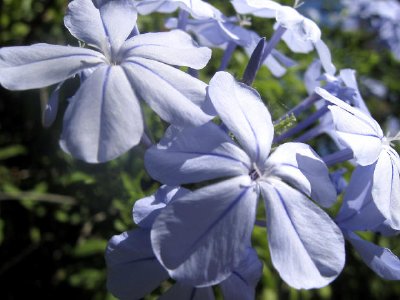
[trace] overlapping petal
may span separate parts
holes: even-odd
[[[384,279],[389,280],[400,280],[400,259],[395,255],[388,249],[374,244],[370,242],[364,240],[359,237],[355,234],[351,232],[347,231],[345,234],[346,239],[348,239],[360,255],[363,261],[377,274]]]
[[[335,220],[338,225],[342,228],[354,231],[359,230],[365,231],[372,230],[377,226],[384,222],[385,218],[378,210],[373,200],[372,195],[373,178],[375,170],[376,164],[373,164],[368,166],[358,166],[353,172],[348,186],[346,189],[342,205],[338,214]]]
[[[174,30],[169,32],[155,33],[147,33],[136,36],[126,41],[120,51],[122,56],[126,58],[131,57],[141,57],[154,60],[172,65],[187,66],[196,69],[200,69],[206,66],[211,57],[211,50],[205,47],[201,47],[197,46],[192,38],[186,33],[180,30]]]
[[[399,170],[400,158],[396,152],[387,145],[381,152],[377,161],[373,177],[372,196],[376,205],[379,210],[390,222],[393,229],[400,230],[400,174],[400,168]]]
[[[260,279],[262,274],[263,264],[259,259],[256,251],[252,248],[248,248],[245,256],[242,261],[239,265],[227,279],[220,284],[225,299],[234,300],[255,300],[255,289],[257,284]]]
[[[376,161],[382,149],[382,143],[383,133],[378,123],[369,116],[366,115],[356,108],[352,107],[334,96],[322,88],[316,88],[316,92],[322,97],[335,105],[329,106],[333,119],[337,134],[341,142],[351,148],[354,154],[356,161],[361,165],[370,165]]]
[[[263,164],[269,154],[273,137],[273,127],[271,117],[269,112],[256,91],[246,85],[238,83],[229,73],[223,72],[217,72],[211,80],[208,90],[210,99],[224,124],[225,124],[248,154],[255,163]]]
[[[73,0],[68,6],[68,10],[64,20],[65,25],[75,37],[91,45],[96,46],[104,52],[111,55],[116,52],[131,33],[136,23],[137,13],[133,1],[127,0],[112,0],[114,1],[105,0],[97,1],[97,8],[92,0]]]
[[[133,209],[133,219],[136,224],[143,228],[148,228],[150,229],[155,219],[164,207],[173,200],[183,196],[191,192],[185,188],[179,187],[175,187],[163,185],[153,195],[140,199],[135,202]]]
[[[330,179],[328,169],[325,164],[313,150],[309,145],[298,143],[285,143],[277,148],[268,159],[267,162],[266,168],[268,175],[276,176],[282,179],[287,183],[293,186],[297,189],[310,197],[324,207],[329,207],[336,202],[336,193],[335,188]]]
[[[242,175],[250,173],[251,163],[249,158],[231,139],[225,132],[212,122],[210,122],[198,127],[186,128],[177,133],[172,127],[166,134],[166,137],[161,141],[159,145],[154,146],[147,151],[145,155],[145,165],[147,170],[153,178],[166,184],[173,185],[198,182],[221,177]]]
[[[208,121],[213,117],[203,112],[201,106],[205,105],[206,95],[206,84],[203,82],[173,67],[156,61],[138,57],[133,57],[122,64],[127,76],[135,91],[161,118],[168,122],[179,126],[200,125]]]
[[[281,5],[274,1],[270,0],[232,0],[231,2],[235,9],[239,14],[251,14],[255,16],[267,18],[272,18],[276,16],[276,11],[281,8]]]
[[[72,76],[85,69],[104,64],[105,58],[101,53],[88,49],[73,47],[44,44],[37,44],[31,46],[5,47],[0,49],[0,84],[7,89],[16,90],[21,90],[45,87],[63,81]]]
[[[327,214],[302,194],[279,180],[271,178],[266,182],[260,182],[262,194],[266,204],[268,241],[273,265],[278,271],[283,280],[291,286],[298,289],[302,288],[306,289],[323,287],[328,284],[338,276],[344,265],[345,257],[343,237],[340,230]]]
[[[64,122],[63,131],[60,143],[64,151],[70,153],[76,157],[92,163],[108,161],[120,155],[128,150],[139,142],[143,133],[143,123],[140,105],[135,93],[130,85],[123,69],[118,66],[105,66],[98,69],[88,78],[84,82],[74,97],[71,99],[64,117]]]
[[[154,223],[151,232],[152,245],[155,253],[160,262],[167,268],[171,277],[186,284],[198,286],[204,286],[218,283],[227,278],[234,269],[238,267],[246,252],[247,248],[250,244],[251,233],[254,225],[257,199],[258,195],[251,183],[250,176],[241,176],[197,190],[188,196],[177,199],[164,208]]]
[[[109,242],[107,247],[105,256],[107,265],[107,287],[109,291],[119,299],[125,300],[132,299],[139,299],[143,297],[154,289],[158,287],[160,283],[168,278],[168,274],[157,260],[153,253],[150,241],[150,234],[148,230],[138,229],[114,236]]]
[[[172,12],[178,8],[180,8],[190,13],[194,18],[199,19],[218,18],[221,14],[217,9],[210,4],[204,1],[200,0],[142,0],[137,2],[137,8],[140,14],[146,15],[156,11],[159,12],[169,13]]]

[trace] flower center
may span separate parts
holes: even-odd
[[[255,181],[256,180],[262,176],[262,174],[259,169],[257,165],[254,163],[253,162],[252,167],[253,167],[249,173],[248,175],[250,176],[251,180]]]

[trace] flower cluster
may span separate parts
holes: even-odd
[[[155,194],[137,201],[132,211],[137,229],[114,236],[107,246],[108,288],[119,299],[140,299],[171,277],[175,283],[160,299],[214,299],[212,286],[219,285],[226,299],[254,299],[256,285],[262,274],[262,264],[252,246],[251,238],[254,226],[265,226],[272,265],[283,280],[294,289],[307,289],[325,287],[340,274],[345,264],[345,238],[352,244],[366,264],[383,279],[400,280],[400,260],[390,250],[362,239],[356,232],[367,231],[388,235],[396,234],[400,229],[400,159],[392,144],[400,136],[386,137],[366,106],[358,89],[355,71],[348,69],[336,71],[329,49],[322,39],[319,27],[296,10],[298,3],[293,8],[268,0],[231,0],[237,16],[229,17],[203,0],[73,0],[69,5],[64,21],[66,28],[81,42],[81,47],[41,44],[0,48],[0,84],[11,91],[56,86],[45,111],[45,125],[49,127],[57,115],[59,89],[66,80],[77,75],[82,83],[66,108],[60,142],[62,149],[74,157],[90,163],[106,162],[119,156],[140,143],[147,147],[143,162],[149,175],[163,184]],[[251,85],[261,65],[266,65],[274,76],[281,76],[297,62],[275,49],[281,40],[295,53],[316,52],[318,57],[303,75],[308,97],[280,118],[274,121],[263,99]],[[136,19],[153,12],[172,13],[176,11],[179,17],[167,19],[165,25],[171,31],[155,33],[140,33]],[[153,145],[142,111],[147,105],[163,120],[170,124],[161,140]],[[242,47],[250,58],[241,81],[225,71],[237,47]],[[222,48],[224,52],[219,69],[207,84],[198,78],[198,70],[204,68],[212,56],[210,48]],[[267,40],[245,26],[249,21],[249,17],[275,19],[272,36]],[[324,133],[328,134],[337,147],[337,151],[321,158],[307,142]],[[274,128],[289,117],[301,115],[301,122],[278,135]],[[330,173],[329,167],[349,160],[355,166]],[[339,212],[334,216],[329,208],[336,204],[343,190],[344,194]],[[350,182],[346,183],[342,175],[353,169]],[[266,217],[259,217],[262,206]]]

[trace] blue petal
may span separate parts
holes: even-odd
[[[133,208],[133,219],[136,224],[143,228],[148,228],[150,229],[155,219],[163,208],[170,202],[179,198],[185,195],[191,191],[181,187],[174,187],[163,185],[156,192],[156,193],[148,197],[143,198],[136,201]]]
[[[56,118],[58,110],[59,95],[60,89],[63,84],[66,81],[62,81],[64,82],[59,83],[56,87],[52,92],[44,110],[43,115],[43,126],[46,127],[50,127],[54,122]]]
[[[115,158],[139,143],[141,137],[143,132],[143,124],[140,106],[138,101],[126,77],[122,68],[118,66],[104,67],[98,69],[87,79],[84,82],[76,94],[71,100],[65,113],[63,131],[60,143],[64,151],[70,153],[75,157],[91,163],[104,162]]]
[[[259,1],[237,0],[230,1],[235,9],[239,14],[251,14],[255,16],[266,18],[274,18],[276,15],[276,11],[282,6],[274,1],[268,0]]]
[[[348,186],[345,192],[342,206],[335,220],[341,228],[345,228],[351,230],[371,230],[383,222],[385,219],[379,211],[373,201],[371,192],[373,183],[373,176],[375,169],[375,164],[363,167],[359,166],[354,170]]]
[[[274,130],[270,114],[257,92],[253,89],[243,84],[239,84],[229,73],[223,72],[217,72],[211,80],[210,85],[208,90],[210,99],[224,124],[228,127],[254,162],[262,164],[265,161],[269,154],[272,142]]]
[[[262,275],[263,264],[258,258],[257,252],[252,248],[248,248],[246,254],[240,264],[225,281],[221,282],[220,285],[225,299],[234,300],[251,300],[255,299],[255,290],[256,286]]]
[[[180,30],[174,30],[170,32],[140,34],[125,42],[121,50],[125,59],[137,56],[162,62],[171,65],[186,66],[197,69],[200,69],[206,66],[211,57],[211,50],[207,48],[197,46],[192,38],[186,33]]]
[[[98,1],[98,8],[94,4],[92,0],[73,0],[68,6],[68,10],[64,20],[65,25],[75,37],[91,45],[96,46],[103,51],[107,56],[117,52],[119,48],[127,38],[132,31],[136,23],[137,14],[135,6],[133,2],[128,0]]]
[[[383,133],[378,123],[373,119],[358,109],[351,106],[337,98],[322,88],[316,88],[316,92],[322,97],[335,105],[330,105],[329,108],[332,114],[336,132],[341,143],[351,148],[358,164],[363,165],[369,165],[373,163],[377,160],[382,148],[382,143]]]
[[[218,283],[227,278],[240,263],[250,242],[251,234],[254,225],[257,199],[258,195],[251,185],[250,176],[240,176],[203,188],[176,200],[163,209],[153,225],[151,236],[153,249],[158,259],[168,271],[171,277],[185,284],[201,287]]]
[[[378,275],[384,279],[391,280],[400,280],[400,259],[389,250],[389,249],[381,247],[370,242],[363,240],[352,232],[347,231],[345,234],[346,239],[348,239],[360,255],[363,261]]]
[[[104,56],[100,53],[89,49],[45,44],[37,44],[32,46],[10,47],[5,47],[0,49],[0,84],[7,89],[16,90],[21,90],[45,87],[62,81],[87,68],[90,68],[104,63]]]
[[[150,175],[157,180],[165,184],[172,185],[177,185],[185,183],[193,183],[220,177],[232,176],[248,174],[251,167],[250,159],[232,140],[225,132],[212,122],[210,122],[201,126],[188,128],[178,131],[171,126],[160,144],[152,147],[145,153],[145,166]]]
[[[325,164],[313,150],[310,146],[300,143],[285,143],[277,148],[268,159],[265,169],[267,169],[269,173],[282,179],[310,197],[324,207],[329,207],[336,202],[336,190],[330,179],[328,169]]]
[[[107,265],[107,288],[111,293],[120,299],[138,299],[146,295],[159,286],[162,281],[168,279],[168,274],[159,263],[153,253],[150,241],[150,233],[148,230],[138,229],[114,236],[109,242],[107,247],[105,256]]]
[[[299,289],[319,288],[328,284],[336,278],[342,270],[345,261],[344,240],[340,230],[327,214],[302,194],[279,180],[271,178],[266,182],[260,182],[261,190],[266,204],[267,220],[267,227],[269,246],[272,262],[284,281],[292,287]]]
[[[372,195],[374,202],[379,210],[390,222],[393,229],[400,230],[400,174],[400,158],[393,148],[387,145],[381,153],[377,161],[375,171],[373,175],[373,180]]]
[[[173,67],[156,61],[138,57],[134,57],[123,63],[122,65],[133,88],[141,97],[161,118],[170,123],[180,126],[201,125],[213,118],[202,110],[202,106],[205,105],[206,95],[206,84],[203,82]]]

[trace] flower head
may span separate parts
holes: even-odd
[[[153,177],[166,184],[177,184],[197,182],[223,177],[232,177],[218,183],[204,187],[184,196],[168,205],[155,220],[151,233],[152,244],[156,256],[174,279],[200,286],[218,283],[225,279],[240,261],[250,243],[250,238],[254,223],[258,196],[262,195],[265,201],[269,244],[273,264],[287,284],[297,288],[311,288],[326,285],[338,275],[344,264],[343,240],[340,231],[326,213],[308,199],[312,198],[324,206],[330,206],[337,198],[325,165],[307,145],[296,143],[283,144],[270,155],[273,133],[273,126],[269,112],[254,89],[236,82],[228,73],[218,72],[211,81],[208,90],[209,96],[224,125],[234,137],[236,142],[218,126],[211,122],[197,128],[183,129],[171,128],[160,144],[149,149],[145,158],[146,168]]]
[[[44,87],[64,80],[81,72],[85,72],[85,79],[79,89],[69,102],[65,115],[61,144],[62,148],[76,157],[89,162],[103,162],[115,158],[139,143],[143,133],[143,119],[140,100],[144,100],[163,120],[179,125],[201,125],[211,118],[202,109],[205,99],[205,84],[172,66],[186,66],[199,69],[205,66],[211,54],[209,49],[197,46],[187,34],[178,30],[165,33],[149,33],[130,37],[136,23],[136,10],[132,1],[126,0],[106,1],[74,0],[69,5],[65,21],[65,25],[75,37],[98,50],[43,44],[24,47],[12,47],[0,49],[0,83],[7,88],[17,90]]]

